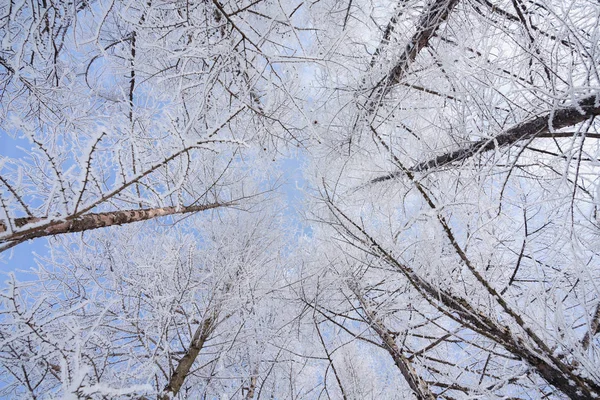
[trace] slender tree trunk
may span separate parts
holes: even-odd
[[[389,331],[371,308],[366,300],[359,291],[355,283],[351,288],[359,302],[364,313],[366,320],[383,342],[385,348],[391,356],[404,378],[419,400],[435,400],[437,397],[431,391],[427,383],[421,378],[413,367],[411,363],[402,353],[395,341],[394,335]]]
[[[393,86],[399,83],[405,77],[408,70],[422,49],[426,48],[437,30],[448,18],[450,14],[459,1],[457,0],[434,0],[423,14],[417,25],[415,33],[407,44],[399,59],[387,75],[382,79],[378,83],[369,95],[369,99],[365,107],[366,113],[372,113],[376,108],[378,104],[389,92]],[[371,60],[371,66],[375,62]]]
[[[591,343],[592,338],[599,332],[600,328],[600,302],[596,307],[596,309],[590,325],[590,329],[586,333],[582,341],[582,345],[585,350],[589,350],[588,349]]]
[[[416,27],[416,31],[406,45],[398,60],[384,77],[379,80],[372,88],[362,88],[369,91],[366,101],[362,104],[363,114],[357,115],[353,128],[348,137],[348,147],[351,147],[353,140],[353,136],[359,128],[361,119],[369,116],[375,113],[382,100],[386,97],[394,85],[399,84],[406,75],[409,69],[421,51],[428,46],[430,40],[438,29],[448,18],[454,8],[458,4],[459,0],[433,0],[422,15]],[[387,45],[391,34],[398,21],[398,15],[394,15],[391,19],[385,31],[380,44],[370,62],[371,68],[376,64],[376,60],[379,55]]]
[[[212,203],[204,205],[181,207],[166,207],[132,210],[128,210],[85,214],[75,218],[68,217],[62,220],[54,220],[32,217],[18,218],[12,221],[13,225],[23,230],[17,230],[0,237],[0,252],[24,241],[41,237],[67,233],[81,232],[106,227],[143,221],[159,217],[177,214],[185,214],[234,205],[234,203]],[[0,220],[0,234],[8,231],[6,222]]]
[[[217,319],[217,314],[213,313],[213,314],[205,318],[201,325],[196,329],[190,345],[185,355],[180,360],[175,370],[172,374],[162,393],[158,396],[159,400],[169,400],[178,394],[188,374],[198,355],[204,346],[206,342],[212,333]]]
[[[600,105],[598,96],[594,95],[585,98],[575,105],[559,109],[536,118],[517,125],[505,131],[490,139],[483,139],[471,143],[459,149],[442,154],[430,160],[417,164],[409,169],[413,172],[421,172],[464,160],[486,151],[511,145],[519,141],[540,137],[556,137],[565,136],[558,133],[553,133],[552,131],[575,125],[600,114]],[[369,183],[376,183],[394,179],[402,175],[403,171],[399,171],[373,179]]]
[[[254,375],[250,377],[250,384],[247,388],[246,397],[245,395],[245,400],[252,400],[254,397],[256,389],[257,380],[258,368],[256,368],[254,372]]]

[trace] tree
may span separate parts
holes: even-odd
[[[340,286],[352,307],[343,311],[332,307],[321,310],[341,325],[344,318],[363,319],[391,357],[418,398],[475,396],[480,397],[548,397],[593,398],[598,396],[597,353],[588,342],[597,332],[597,270],[596,170],[598,97],[593,88],[597,80],[589,35],[597,30],[597,21],[587,20],[588,5],[575,1],[567,11],[558,3],[431,1],[413,18],[409,3],[400,2],[370,63],[358,89],[351,91],[353,75],[347,74],[347,96],[339,101],[340,112],[331,112],[332,102],[322,104],[334,118],[324,124],[341,134],[330,134],[329,152],[342,155],[336,169],[329,154],[325,166],[317,170],[315,184],[320,186],[324,208],[314,215],[332,228],[323,237],[339,249],[339,255],[329,257],[344,284]],[[414,30],[412,34],[396,36],[396,29]],[[399,355],[397,342],[404,346]]]
[[[2,295],[4,313],[1,334],[5,345],[2,352],[2,363],[7,373],[2,390],[6,394],[34,397],[53,395],[59,397],[108,397],[129,395],[164,398],[180,394],[186,397],[212,396],[222,392],[233,396],[251,385],[252,374],[269,363],[269,352],[257,353],[271,335],[267,321],[273,319],[271,294],[278,274],[276,267],[282,235],[272,214],[263,211],[256,214],[242,213],[222,213],[220,219],[178,225],[157,230],[148,224],[127,229],[107,228],[86,244],[76,239],[63,244],[63,250],[55,252],[42,264],[37,282],[19,284],[14,278]],[[30,302],[30,296],[35,296],[35,303]]]
[[[6,5],[2,12],[2,93],[0,117],[4,133],[22,142],[22,153],[1,155],[0,251],[28,240],[51,236],[48,256],[38,259],[37,280],[28,283],[11,276],[2,295],[1,363],[7,376],[1,389],[8,396],[142,397],[162,399],[224,396],[228,398],[557,398],[588,399],[600,396],[599,354],[600,310],[598,250],[599,137],[598,4],[587,1],[472,0],[150,1],[145,3],[51,2]],[[298,150],[308,188],[301,232],[293,232],[290,211],[277,196],[286,196],[273,166]]]
[[[261,92],[289,90],[284,85],[277,87],[279,75],[270,62],[268,51],[273,28],[249,17],[240,21],[260,29],[249,36],[236,23],[219,2],[196,2],[183,8],[162,2],[140,3],[140,9],[125,2],[110,4],[67,3],[60,1],[28,5],[7,4],[3,9],[3,49],[0,60],[3,70],[3,102],[0,116],[5,134],[22,140],[25,147],[12,158],[4,158],[1,183],[4,220],[0,225],[0,249],[5,250],[23,241],[42,236],[86,230],[178,213],[187,213],[238,204],[228,189],[232,183],[228,171],[238,165],[245,146],[272,151],[281,140],[302,140],[292,133],[293,126],[287,122],[285,101],[273,107],[260,103]],[[275,132],[264,121],[274,121],[285,130]],[[256,44],[255,36],[266,42]]]

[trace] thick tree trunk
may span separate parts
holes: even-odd
[[[166,207],[132,210],[127,210],[85,214],[74,218],[68,217],[63,220],[52,220],[33,217],[17,218],[11,222],[14,227],[23,229],[18,229],[4,236],[0,236],[0,244],[8,243],[0,248],[0,252],[22,242],[31,239],[59,234],[81,232],[106,227],[143,221],[158,217],[196,212],[233,205],[233,203],[212,203],[204,205],[181,207]],[[0,220],[0,234],[8,231],[6,222]]]

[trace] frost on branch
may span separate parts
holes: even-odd
[[[589,1],[461,0],[287,0],[103,2],[45,0],[0,4],[0,258],[7,274],[0,289],[0,396],[11,398],[99,398],[179,399],[192,398],[421,399],[596,398],[600,392],[600,261],[600,181],[599,4]],[[27,241],[37,254],[23,261]]]

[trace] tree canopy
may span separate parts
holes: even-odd
[[[600,397],[600,126],[600,3],[589,0],[153,0],[140,2],[116,0],[6,0],[0,6],[0,263],[0,396],[8,398],[167,399],[591,399]],[[16,262],[12,256],[26,241],[38,245],[27,263]]]

